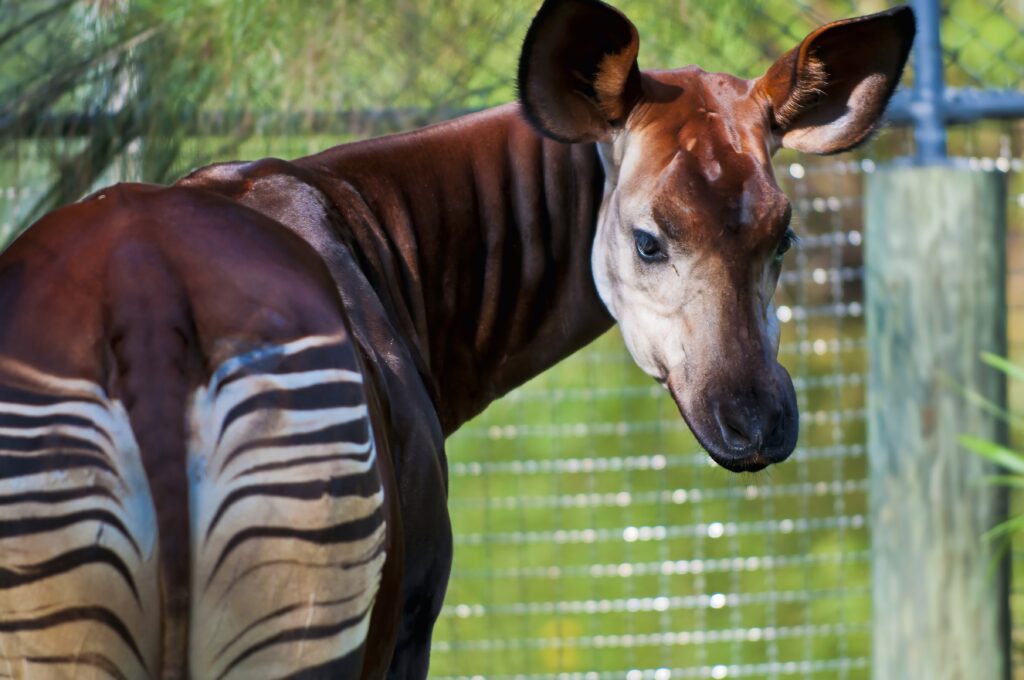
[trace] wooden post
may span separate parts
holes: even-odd
[[[873,568],[873,680],[952,680],[1009,678],[1008,561],[981,535],[1006,517],[1006,494],[979,479],[995,472],[988,463],[958,446],[957,437],[965,433],[1005,442],[1006,425],[966,405],[959,387],[974,389],[996,403],[1005,405],[1005,379],[979,361],[981,351],[1006,354],[1005,251],[1005,178],[1003,174],[943,166],[886,169],[869,176],[866,191],[866,303],[870,363],[868,387],[868,444]]]

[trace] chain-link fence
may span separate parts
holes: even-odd
[[[736,476],[714,467],[696,445],[670,399],[631,364],[616,331],[491,407],[449,440],[452,514],[456,546],[454,575],[435,637],[432,678],[862,678],[870,675],[870,530],[867,519],[862,239],[863,177],[894,157],[913,155],[913,134],[895,127],[857,154],[823,159],[780,153],[775,171],[793,201],[800,246],[788,257],[777,300],[783,331],[781,359],[794,375],[802,418],[801,441],[792,459],[761,474]],[[117,177],[165,181],[209,159],[300,156],[343,141],[412,126],[511,99],[516,52],[536,2],[424,1],[310,3],[300,13],[289,3],[192,3],[193,14],[161,11],[158,3],[113,0],[26,2],[0,5],[0,215],[0,244],[40,210]],[[883,0],[623,1],[618,4],[639,26],[643,67],[671,67],[691,63],[752,77],[820,23],[889,7]],[[1024,1],[956,0],[942,4],[945,75],[950,86],[1019,89],[1024,85]],[[1008,119],[951,128],[949,153],[1010,176],[1008,245],[1011,355],[1024,355],[1024,121]],[[183,60],[176,76],[154,72],[171,54]],[[61,83],[77,57],[84,85]],[[52,74],[28,90],[20,71]],[[72,42],[86,44],[77,56],[55,46]],[[181,73],[196,81],[169,96]],[[192,36],[166,35],[195,28]]]

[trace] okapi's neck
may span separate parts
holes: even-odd
[[[358,241],[364,268],[400,330],[410,339],[437,387],[439,416],[446,435],[499,397],[592,341],[614,323],[597,296],[591,273],[590,258],[604,178],[594,145],[565,145],[540,137],[521,117],[517,105],[508,105],[411,133],[340,147],[299,162],[353,189],[370,214],[348,221]]]

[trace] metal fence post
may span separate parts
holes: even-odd
[[[944,71],[940,33],[941,11],[938,0],[913,0],[912,5],[916,17],[918,28],[914,46],[915,67],[911,109],[914,126],[917,162],[924,165],[937,163],[946,157],[947,151],[944,106]]]

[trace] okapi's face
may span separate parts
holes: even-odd
[[[640,367],[670,390],[684,418],[713,459],[731,471],[757,470],[788,457],[797,443],[798,417],[792,380],[777,360],[779,333],[772,300],[786,251],[793,245],[789,203],[775,181],[770,158],[780,146],[825,155],[860,145],[874,129],[903,70],[915,30],[913,13],[907,8],[831,24],[816,31],[780,59],[761,78],[747,80],[694,68],[640,73],[636,60],[639,44],[636,28],[620,12],[595,0],[547,0],[526,36],[519,71],[519,92],[525,115],[542,133],[565,142],[598,141],[607,179],[592,256],[593,275],[601,298],[620,325],[627,346]]]

